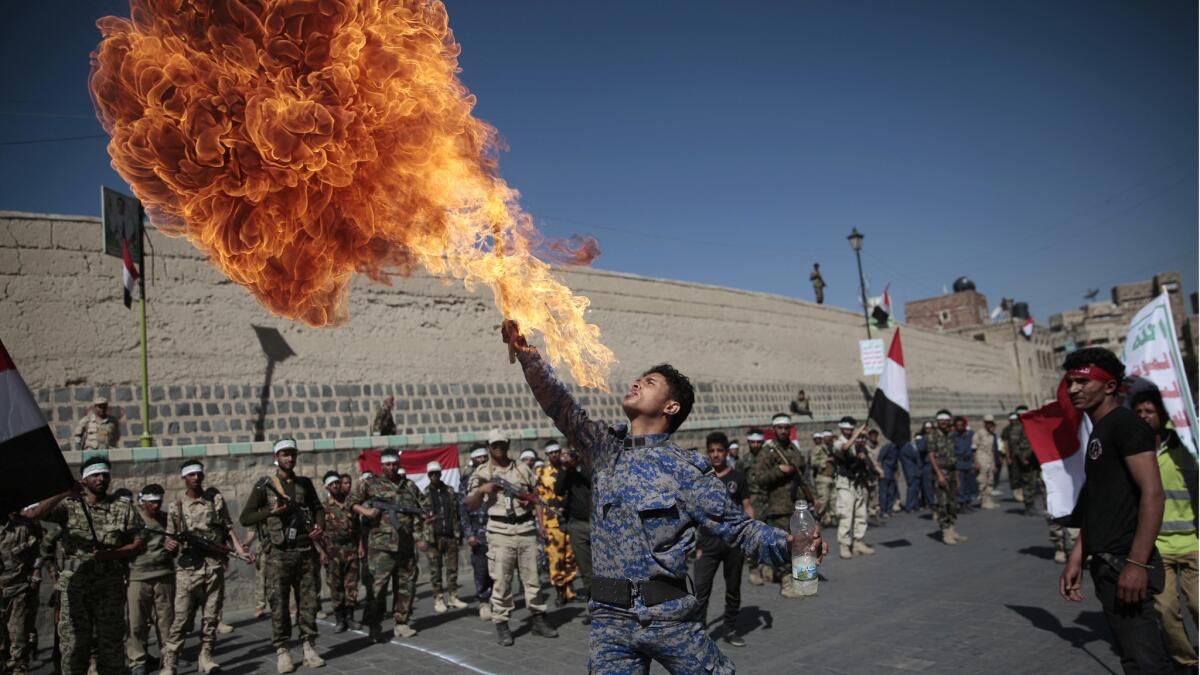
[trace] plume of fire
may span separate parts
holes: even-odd
[[[543,240],[498,171],[498,137],[495,128],[471,115],[475,99],[457,77],[459,52],[442,2],[424,0],[132,0],[130,19],[106,16],[97,22],[103,37],[93,56],[90,88],[99,119],[111,138],[108,147],[114,169],[128,181],[160,231],[187,238],[230,278],[250,290],[271,312],[318,327],[345,322],[349,282],[357,272],[386,284],[393,274],[407,275],[419,265],[434,275],[490,288],[503,315],[542,335],[552,363],[566,364],[580,385],[605,389],[614,354],[600,342],[599,328],[584,319],[589,299],[573,294],[534,253]],[[553,260],[585,265],[600,252],[591,240],[548,245]]]

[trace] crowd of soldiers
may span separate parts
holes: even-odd
[[[205,485],[204,463],[189,459],[179,468],[184,490],[171,502],[159,484],[111,492],[108,460],[99,454],[85,460],[76,489],[8,516],[0,530],[7,672],[24,673],[34,662],[39,585],[44,573],[53,581],[56,630],[55,665],[61,673],[147,672],[157,663],[160,672],[172,675],[199,614],[199,671],[219,670],[213,648],[221,631],[227,561],[234,556],[255,566],[256,616],[269,613],[278,673],[296,670],[289,647],[295,622],[305,668],[325,665],[315,646],[323,570],[335,632],[363,628],[373,640],[404,639],[418,634],[413,624],[418,551],[427,558],[435,614],[470,607],[458,594],[459,548],[466,543],[480,619],[493,623],[499,645],[512,645],[513,577],[519,578],[533,636],[553,639],[558,633],[546,620],[545,574],[558,606],[587,600],[591,583],[591,469],[557,441],[543,447],[544,461],[530,448],[511,460],[507,435],[495,429],[484,444],[471,449],[457,490],[441,480],[442,468],[436,461],[425,467],[429,482],[423,491],[407,477],[394,449],[381,452],[379,475],[326,472],[320,489],[296,472],[297,444],[286,438],[274,444],[274,470],[255,482],[238,519],[248,536],[239,539],[221,491]],[[717,474],[750,516],[785,531],[799,499],[827,526],[836,526],[840,558],[874,554],[865,534],[895,512],[931,508],[948,546],[967,541],[954,527],[961,508],[995,508],[991,492],[1001,463],[1008,467],[1015,494],[1031,514],[1038,489],[1037,465],[1016,413],[1001,434],[989,415],[978,432],[943,410],[907,444],[880,443],[878,431],[845,416],[836,429],[815,432],[809,446],[794,437],[794,425],[788,413],[776,414],[765,429],[751,428],[745,435],[745,449],[719,432],[708,436],[705,449]],[[745,644],[735,629],[743,568],[753,585],[778,584],[782,597],[801,598],[786,568],[751,562],[738,549],[700,538],[695,566],[697,595],[704,614],[716,569],[724,567],[726,589],[723,636],[734,647]],[[78,428],[82,448],[103,449],[115,440],[115,428],[101,399]],[[395,432],[390,399],[377,409],[372,432],[384,436]],[[1051,525],[1059,562],[1070,548],[1070,532]],[[900,498],[895,464],[901,464],[908,494]],[[158,660],[148,657],[150,632],[157,635]],[[355,620],[360,585],[366,591],[360,621]],[[383,630],[389,598],[393,617],[390,635]]]

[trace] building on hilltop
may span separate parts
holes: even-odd
[[[953,292],[939,296],[905,303],[905,322],[913,326],[940,333],[954,332],[962,328],[982,326],[988,324],[988,306],[986,296],[976,291],[974,283],[966,277],[961,277],[954,282]]]

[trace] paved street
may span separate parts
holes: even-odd
[[[875,556],[844,561],[832,555],[823,566],[819,596],[801,601],[785,601],[772,589],[744,584],[742,618],[748,646],[741,649],[724,646],[743,673],[886,673],[909,672],[956,673],[1079,673],[1120,672],[1117,659],[1104,639],[1103,617],[1085,581],[1086,602],[1078,606],[1061,601],[1054,592],[1060,567],[1054,563],[1044,520],[1021,516],[1015,503],[1005,498],[1001,510],[972,513],[960,519],[959,530],[972,541],[954,548],[940,544],[928,516],[898,515],[867,535],[878,551]],[[455,673],[586,673],[586,628],[579,623],[580,605],[550,612],[562,636],[552,641],[528,635],[523,608],[516,611],[516,647],[505,649],[495,643],[492,627],[478,619],[474,609],[440,615],[433,614],[427,582],[420,584],[416,639],[371,646],[361,633],[333,634],[331,625],[323,621],[319,648],[328,662],[325,673]],[[227,674],[274,672],[269,620],[236,615],[228,617],[238,630],[220,639],[216,653]],[[195,672],[196,642],[190,641],[181,664],[183,673]],[[723,589],[718,578],[710,615],[719,614]]]

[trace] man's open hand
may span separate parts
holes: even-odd
[[[528,344],[526,338],[521,332],[517,323],[511,320],[505,320],[501,325],[501,332],[503,341],[514,351],[523,352],[532,352],[537,350]]]

